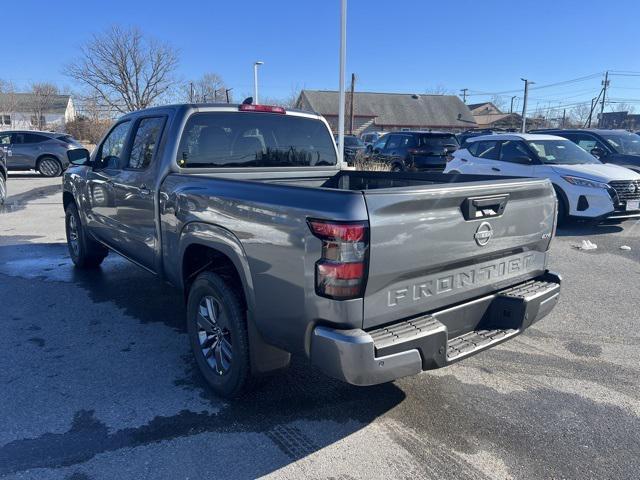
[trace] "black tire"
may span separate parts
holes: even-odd
[[[554,187],[558,203],[557,222],[559,226],[568,224],[568,214],[567,201],[565,196],[563,192],[558,187]]]
[[[63,171],[62,163],[56,158],[52,156],[45,156],[38,160],[37,169],[40,174],[45,177],[56,177],[61,175]]]
[[[393,163],[391,167],[391,171],[394,172],[400,172],[404,171],[404,169],[402,165],[398,163]]]
[[[7,195],[6,180],[3,175],[1,171],[0,174],[0,205],[4,205]]]
[[[216,273],[205,271],[198,275],[190,288],[187,306],[187,328],[192,351],[199,369],[216,394],[225,398],[236,398],[254,386],[251,371],[248,335],[245,309],[238,293],[232,284]],[[213,311],[213,321],[212,323],[209,312]]]
[[[108,249],[87,235],[81,222],[77,208],[74,203],[70,203],[65,210],[65,228],[69,253],[72,260],[76,267],[81,268],[94,268],[100,265],[108,253]]]

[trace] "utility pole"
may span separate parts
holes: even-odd
[[[339,101],[338,124],[338,159],[341,169],[343,165],[344,151],[344,138],[345,116],[345,79],[346,57],[346,32],[347,0],[341,0],[340,29],[340,41],[339,64]]]
[[[513,109],[514,99],[518,98],[516,97],[518,96],[512,96],[511,98],[510,113],[513,113]]]
[[[466,103],[466,101],[468,88],[464,88],[460,90],[462,93],[463,99],[463,103],[467,104]]]
[[[351,76],[350,99],[350,135],[353,135],[354,113],[354,97],[355,79],[355,75],[353,72]]]
[[[190,103],[193,103],[194,99],[194,87],[193,82],[190,82],[190,99],[189,97]]]
[[[230,102],[229,92],[234,89],[232,88],[227,88],[226,90],[225,88],[226,102],[228,105]]]
[[[563,114],[562,119],[561,128],[563,128],[565,127],[566,113],[566,109],[563,109]]]
[[[609,84],[608,75],[608,71],[606,71],[605,74],[605,78],[602,84],[603,85],[602,94],[601,107],[600,112],[600,116],[598,122],[598,127],[601,127],[603,120],[604,108],[605,104],[605,100],[607,88]]]
[[[523,105],[522,116],[522,120],[521,133],[525,133],[526,131],[526,120],[527,108],[528,92],[528,88],[530,84],[536,83],[527,79],[521,78],[521,80],[525,82],[524,91]]]
[[[262,65],[265,63],[261,61],[257,61],[255,62],[254,63],[254,93],[253,104],[259,104],[258,93],[258,66]]]

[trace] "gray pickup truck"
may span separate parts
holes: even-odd
[[[340,169],[336,148],[326,121],[319,115],[260,105],[224,105],[179,105],[147,109],[122,116],[93,151],[73,150],[68,153],[72,165],[63,176],[63,196],[69,252],[76,267],[97,267],[111,250],[185,291],[188,335],[198,366],[217,394],[233,398],[245,390],[255,377],[288,366],[291,353],[305,355],[326,374],[355,385],[373,385],[450,364],[516,336],[552,309],[559,299],[560,277],[547,270],[548,250],[555,229],[557,202],[549,180],[462,175],[352,171]]]

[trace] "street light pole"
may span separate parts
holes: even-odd
[[[341,0],[340,29],[340,43],[339,66],[339,97],[338,132],[338,160],[341,169],[343,165],[344,147],[345,108],[345,80],[346,58],[346,26],[347,4],[347,0]]]
[[[527,108],[528,92],[528,88],[530,84],[534,84],[536,82],[530,81],[527,79],[521,78],[521,80],[525,82],[523,103],[522,120],[521,133],[525,133],[526,131],[526,120]]]
[[[255,104],[259,104],[258,91],[258,66],[262,65],[265,63],[261,61],[257,61],[255,62],[254,63],[254,96],[253,103]]]

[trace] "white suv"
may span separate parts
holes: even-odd
[[[479,136],[468,139],[464,149],[457,150],[445,169],[445,173],[453,173],[547,178],[552,181],[559,200],[559,219],[564,220],[567,216],[588,219],[623,218],[640,215],[640,174],[623,167],[611,164],[604,164],[569,140],[557,136],[538,134],[499,134]]]

